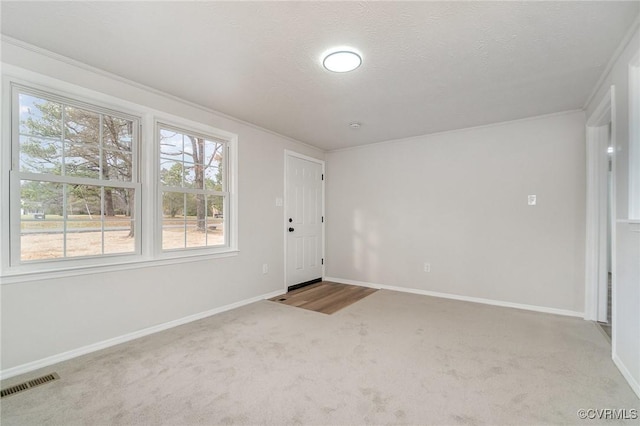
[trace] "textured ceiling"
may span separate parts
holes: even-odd
[[[582,107],[615,50],[639,12],[639,2],[41,2],[2,2],[2,33],[327,150],[503,121]],[[364,64],[352,73],[338,74],[323,70],[319,56],[330,47],[347,44],[363,52]],[[359,130],[348,127],[353,120],[363,123]]]

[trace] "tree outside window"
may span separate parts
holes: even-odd
[[[162,189],[162,207],[163,217],[162,248],[168,250],[225,245],[225,204],[228,197],[225,179],[225,157],[226,141],[210,136],[200,135],[194,132],[163,125],[159,125],[160,161],[160,181]]]
[[[80,107],[71,101],[26,90],[18,90],[17,133],[20,186],[20,260],[24,262],[57,258],[67,258],[135,252],[135,196],[134,155],[136,144],[136,120],[84,106]]]

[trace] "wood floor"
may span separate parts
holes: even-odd
[[[332,314],[352,304],[377,291],[376,289],[362,287],[322,281],[318,283],[297,289],[269,300],[288,305],[327,314]]]

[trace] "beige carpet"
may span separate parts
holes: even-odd
[[[608,342],[594,324],[577,319],[387,291],[379,291],[331,316],[265,301],[254,304],[60,364],[4,383],[2,387],[51,371],[57,371],[62,379],[1,400],[2,425],[202,424],[350,424],[578,424],[577,409],[602,408],[640,409],[640,403],[610,360]],[[583,424],[602,423],[588,420]]]

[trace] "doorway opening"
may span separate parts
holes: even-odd
[[[609,142],[607,148],[607,154],[608,158],[607,165],[607,189],[606,193],[607,207],[606,236],[606,250],[607,254],[606,271],[606,283],[603,282],[599,283],[599,293],[601,294],[599,304],[604,305],[599,307],[598,324],[608,337],[611,342],[612,334],[612,276],[613,272],[612,263],[612,246],[613,224],[613,207],[612,200],[614,176],[613,175],[613,160],[614,148],[611,143],[612,136],[611,132],[612,128],[611,121],[608,126],[609,132]]]
[[[615,228],[615,178],[615,141],[614,86],[587,120],[587,220],[585,319],[596,321],[611,341],[614,335],[615,307],[614,299],[615,287]]]

